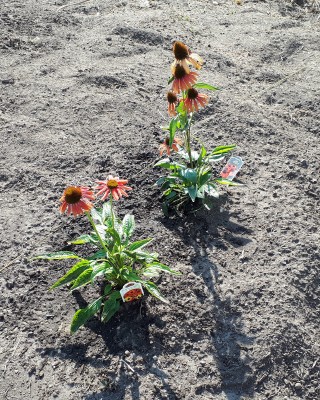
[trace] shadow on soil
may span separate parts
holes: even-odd
[[[210,211],[202,211],[195,213],[190,213],[187,218],[162,221],[166,226],[179,234],[186,245],[193,247],[195,255],[191,261],[194,273],[203,279],[204,283],[212,294],[214,301],[215,328],[211,332],[215,357],[220,374],[221,388],[204,386],[197,386],[196,395],[216,395],[222,390],[228,400],[240,400],[242,396],[253,397],[255,380],[247,351],[252,346],[254,339],[242,333],[243,326],[241,313],[230,296],[223,299],[218,289],[219,275],[219,266],[210,260],[210,251],[218,248],[226,251],[230,245],[234,248],[240,248],[252,240],[247,236],[253,232],[246,227],[230,221],[230,213],[225,209],[227,198],[220,198],[217,202],[216,207]],[[207,301],[206,297],[201,290],[195,290],[200,302]]]
[[[150,325],[162,328],[166,325],[158,315],[149,315],[145,301],[130,304],[130,314],[127,310],[129,304],[124,304],[122,309],[113,319],[113,323],[107,326],[96,317],[87,322],[84,326],[103,339],[105,348],[101,347],[101,355],[89,355],[92,344],[89,339],[83,343],[69,344],[58,347],[48,347],[39,349],[43,357],[48,357],[72,360],[77,368],[87,364],[100,370],[101,383],[106,387],[101,391],[87,394],[83,399],[88,400],[100,399],[116,400],[124,398],[127,391],[131,390],[132,398],[139,399],[140,395],[139,389],[140,385],[139,376],[152,375],[162,382],[162,388],[170,399],[175,399],[177,396],[168,383],[168,375],[156,365],[156,361],[163,349],[160,343],[150,341],[149,336]],[[143,367],[138,371],[132,368],[126,356],[126,350],[134,357],[134,362],[139,357],[143,359]],[[73,294],[80,309],[86,307],[88,303],[77,290]],[[110,373],[110,360],[104,357],[105,352],[111,355],[119,361],[114,368],[114,372]]]

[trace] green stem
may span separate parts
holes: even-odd
[[[108,250],[100,235],[97,230],[95,224],[91,215],[90,212],[86,212],[86,214],[95,232],[102,247],[105,251],[107,255],[108,251]]]
[[[111,212],[112,226],[113,230],[114,228],[115,223],[114,219],[113,204],[113,200],[112,202],[113,198],[111,193],[110,196],[110,206]]]
[[[191,127],[193,114],[191,112],[190,119],[188,122],[188,127],[186,133],[187,153],[188,152],[190,163],[190,167],[193,168],[193,163],[191,151]]]

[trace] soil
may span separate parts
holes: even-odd
[[[239,399],[320,399],[319,286],[319,188],[320,62],[319,5],[317,1],[244,1],[241,6],[230,0],[204,1],[112,1],[92,0],[73,5],[71,1],[12,0],[0,3],[0,37],[1,171],[1,243],[0,294],[1,364],[0,399],[64,400]],[[69,324],[75,310],[94,298],[95,287],[69,293],[67,287],[48,292],[49,286],[68,269],[68,262],[37,262],[29,260],[36,254],[66,249],[69,240],[89,230],[84,218],[68,218],[58,213],[59,199],[65,187],[72,184],[87,184],[106,177],[111,172],[130,179],[130,197],[117,203],[118,214],[134,213],[138,227],[135,238],[154,237],[153,249],[159,252],[161,260],[183,273],[181,277],[161,276],[157,283],[170,302],[169,306],[146,296],[140,304],[127,306],[107,326],[93,318],[73,336],[69,335]],[[202,211],[166,218],[162,215],[159,190],[153,184],[161,172],[152,167],[158,157],[158,147],[163,137],[160,126],[167,123],[165,96],[172,58],[171,47],[176,39],[182,40],[207,61],[200,78],[222,89],[212,94],[209,106],[198,114],[193,132],[208,148],[237,142],[236,153],[246,161],[238,179],[244,186],[221,190],[221,196],[211,213]],[[214,167],[220,172],[223,162]]]

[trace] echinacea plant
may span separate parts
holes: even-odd
[[[197,82],[199,72],[191,71],[189,66],[191,65],[198,70],[203,66],[203,60],[199,55],[192,53],[184,43],[178,41],[173,44],[173,51],[175,59],[171,66],[172,76],[167,83],[172,84],[172,89],[167,93],[168,113],[171,118],[169,126],[163,129],[169,133],[160,146],[160,156],[166,153],[167,157],[160,160],[154,165],[168,170],[168,175],[162,177],[156,181],[163,194],[163,209],[166,215],[170,207],[178,209],[185,207],[189,203],[195,203],[198,199],[206,208],[210,209],[211,205],[210,197],[220,197],[216,184],[232,185],[234,186],[238,184],[230,180],[214,176],[212,168],[213,163],[223,160],[225,156],[235,149],[236,145],[219,146],[208,152],[202,144],[199,151],[192,150],[192,142],[191,129],[194,113],[208,104],[209,96],[197,90],[202,89],[214,91],[219,89],[204,82]],[[182,138],[176,136],[177,131],[181,133]]]
[[[71,251],[62,251],[39,255],[34,259],[56,260],[73,259],[77,261],[69,271],[50,287],[52,289],[65,285],[69,285],[71,291],[89,284],[94,284],[99,279],[101,291],[100,295],[86,307],[75,312],[71,325],[71,333],[75,332],[93,316],[97,313],[103,322],[107,322],[121,307],[122,297],[120,291],[125,285],[141,285],[152,295],[160,300],[167,302],[160,292],[156,284],[148,279],[158,276],[159,271],[164,271],[173,274],[180,274],[167,266],[159,262],[157,253],[149,252],[144,248],[153,240],[149,238],[135,241],[131,241],[135,227],[134,215],[126,214],[122,220],[117,217],[113,205],[113,200],[118,200],[123,196],[128,197],[127,191],[132,189],[127,185],[128,181],[110,175],[105,181],[97,181],[97,196],[101,196],[102,201],[110,198],[109,202],[104,202],[101,207],[94,207],[92,202],[95,198],[93,191],[87,187],[79,186],[71,186],[66,188],[61,199],[60,211],[76,216],[85,214],[90,222],[93,230],[91,233],[82,235],[69,243],[73,245],[91,245],[92,251],[89,256],[83,257]],[[142,297],[143,291],[131,290],[134,295],[127,296],[124,301],[132,301]]]

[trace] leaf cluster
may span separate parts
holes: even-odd
[[[200,152],[194,151],[190,151],[190,155],[182,147],[177,153],[177,160],[170,158],[161,159],[154,165],[168,170],[168,175],[160,177],[156,183],[160,188],[163,194],[164,199],[163,206],[164,211],[167,215],[169,207],[179,208],[183,207],[189,202],[195,202],[198,198],[206,208],[210,208],[210,202],[207,197],[219,197],[219,193],[217,188],[217,184],[233,185],[237,185],[237,183],[218,177],[213,177],[212,164],[222,160],[237,146],[229,145],[226,146],[219,146],[209,152],[202,146]],[[191,156],[192,166],[191,168],[190,156]]]
[[[167,302],[155,284],[149,279],[158,276],[160,270],[173,274],[180,274],[166,265],[159,262],[157,253],[149,252],[144,248],[153,240],[149,238],[136,241],[131,241],[135,228],[134,215],[126,214],[122,220],[117,217],[109,203],[104,203],[102,209],[92,208],[91,215],[94,231],[89,234],[83,235],[69,243],[75,245],[91,244],[93,251],[88,258],[79,257],[75,252],[63,251],[39,255],[35,259],[55,260],[74,259],[78,260],[65,275],[52,285],[51,290],[64,285],[70,285],[70,290],[78,289],[89,284],[94,284],[98,277],[102,278],[104,286],[103,294],[85,308],[77,311],[74,316],[71,325],[71,333],[75,332],[93,316],[99,313],[103,322],[107,322],[119,310],[121,303],[120,289],[128,282],[139,282],[152,295],[160,300]]]

